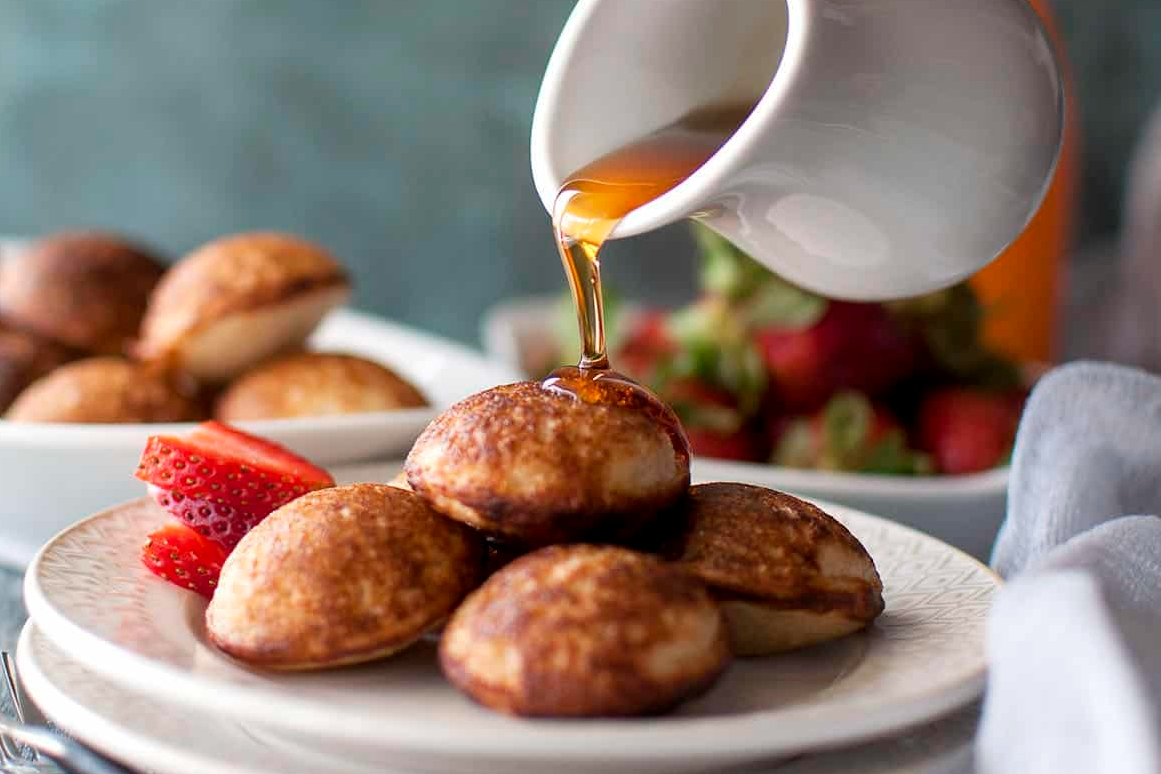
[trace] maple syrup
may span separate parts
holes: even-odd
[[[544,389],[571,397],[586,403],[627,408],[646,415],[667,433],[681,466],[688,466],[691,452],[687,438],[676,414],[650,390],[625,376],[607,367],[599,368],[585,368],[578,366],[564,366],[553,371],[540,383]]]
[[[752,106],[721,106],[697,110],[647,136],[613,151],[586,165],[567,177],[556,197],[553,209],[553,227],[560,254],[576,305],[582,344],[581,370],[608,368],[604,333],[603,304],[600,280],[600,254],[602,246],[617,225],[627,214],[667,192],[687,178],[715,153],[751,112]]]
[[[554,232],[576,307],[583,351],[578,366],[558,368],[542,381],[543,388],[589,403],[629,408],[646,413],[668,433],[677,456],[688,466],[690,452],[688,442],[676,414],[651,391],[610,368],[605,344],[602,291],[600,281],[600,251],[615,227],[629,213],[677,186],[710,158],[750,113],[751,107],[731,106],[697,110],[672,124],[601,157],[567,177],[552,207]]]

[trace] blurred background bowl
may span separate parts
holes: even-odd
[[[833,501],[893,519],[933,535],[985,561],[993,541],[1006,512],[1007,467],[961,476],[893,476],[797,469],[767,464],[696,458],[695,474],[703,478],[722,480],[746,480],[803,496]],[[559,350],[552,334],[560,300],[550,297],[517,298],[494,306],[482,318],[480,335],[487,355],[515,370],[529,374]]]

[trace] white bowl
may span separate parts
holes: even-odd
[[[470,348],[401,325],[350,310],[337,310],[327,317],[311,339],[312,348],[358,354],[386,364],[417,385],[433,404],[428,408],[327,417],[245,422],[238,425],[274,440],[324,466],[402,455],[439,410],[476,391],[521,378],[515,368],[486,358]],[[145,487],[132,475],[148,435],[180,434],[194,427],[190,423],[105,425],[15,423],[0,420],[0,563],[24,566],[42,543],[70,523],[96,510],[142,495]]]
[[[903,477],[804,470],[763,464],[700,459],[693,463],[701,478],[749,481],[808,497],[833,501],[904,523],[947,542],[985,561],[1006,511],[1007,466],[972,475],[958,476]],[[491,308],[482,319],[481,336],[486,353],[520,371],[550,350],[544,341],[553,329],[552,318],[557,303],[553,298],[532,297],[511,300]]]

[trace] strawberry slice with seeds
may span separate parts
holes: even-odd
[[[193,530],[179,524],[168,524],[150,535],[141,552],[142,562],[149,571],[175,585],[195,592],[207,598],[211,598],[216,588],[222,566],[229,552],[219,544],[209,540]]]
[[[274,510],[308,492],[333,485],[333,478],[324,470],[279,445],[218,422],[206,422],[184,437],[154,436],[149,438],[135,475],[150,485],[150,492],[163,509],[205,537],[230,550],[252,528]]]
[[[213,499],[200,499],[187,496],[178,491],[171,491],[149,484],[149,494],[160,507],[175,518],[199,532],[203,536],[212,540],[228,549],[232,548],[258,523],[270,512],[263,507],[254,507],[241,512],[225,502],[218,502]]]

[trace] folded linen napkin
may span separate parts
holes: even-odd
[[[1007,518],[995,546],[992,565],[1011,582],[999,595],[988,623],[989,681],[974,763],[979,774],[1161,774],[1161,517],[1161,501],[1161,379],[1128,367],[1078,362],[1052,371],[1036,387],[1022,420],[1013,457]]]

